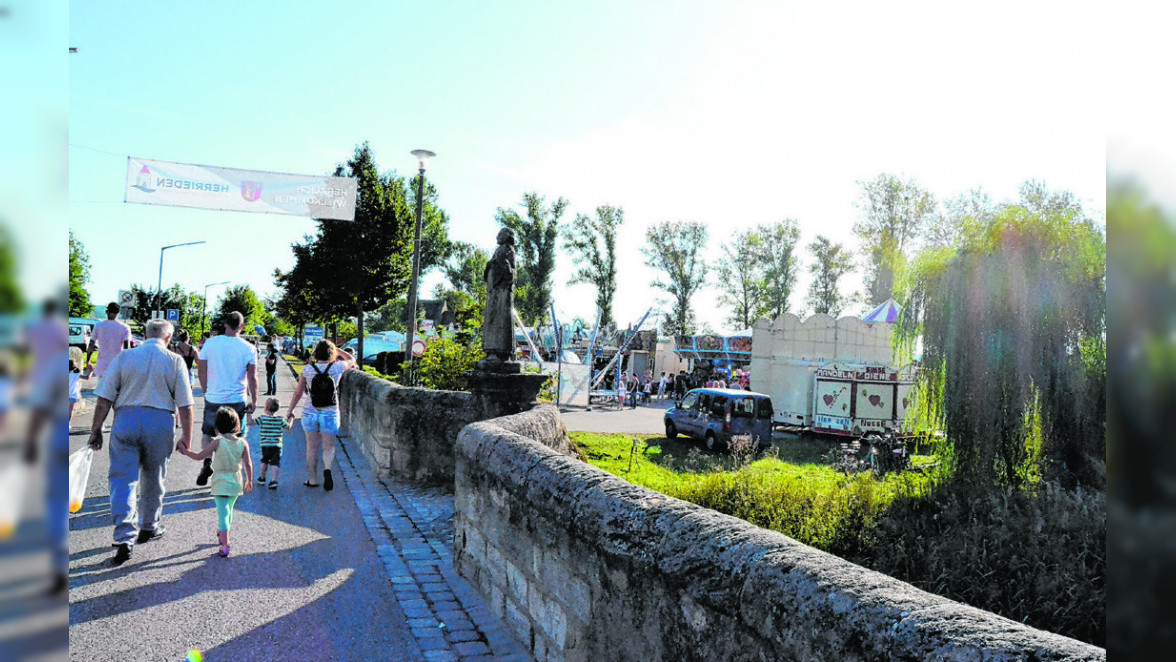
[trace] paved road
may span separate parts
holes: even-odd
[[[11,537],[0,542],[0,660],[65,660],[68,653],[68,639],[66,635],[68,613],[65,595],[47,596],[52,578],[51,558],[46,520],[46,466],[43,462],[24,474],[26,483],[20,505],[20,524]],[[28,423],[26,410],[22,406],[12,409],[0,437],[0,468],[19,464]],[[23,400],[24,392],[21,388],[18,398]]]
[[[176,453],[169,462],[163,522],[168,526],[166,536],[136,547],[131,562],[117,568],[110,566],[112,527],[109,514],[106,449],[96,454],[84,509],[71,517],[69,623],[71,660],[182,660],[192,647],[204,651],[204,660],[426,660],[417,643],[344,476],[333,492],[303,487],[305,439],[297,422],[285,445],[279,489],[257,489],[239,499],[232,532],[233,555],[227,559],[216,557],[216,514],[207,488],[197,488],[194,483],[200,464]],[[84,446],[93,408],[74,420],[71,450]],[[279,399],[288,404],[294,382],[283,364],[279,382]],[[259,457],[255,428],[248,433],[254,458]]]
[[[638,405],[634,410],[627,407],[618,410],[615,405],[594,405],[590,411],[571,409],[561,413],[568,431],[576,431],[610,433],[643,433],[654,434],[664,432],[664,411],[673,405],[673,400],[668,398],[660,402],[654,397],[648,405]]]

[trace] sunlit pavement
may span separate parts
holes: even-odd
[[[169,461],[163,521],[168,531],[162,538],[135,546],[131,561],[120,567],[110,566],[112,526],[109,515],[106,449],[96,454],[84,508],[71,518],[69,635],[71,660],[181,660],[194,648],[207,660],[456,660],[488,655],[529,659],[475,592],[452,568],[452,494],[380,481],[345,439],[336,461],[334,492],[305,487],[305,440],[298,422],[286,441],[278,490],[259,487],[239,499],[231,533],[232,553],[228,559],[216,556],[216,514],[208,489],[194,486],[200,463],[177,454]],[[92,407],[75,419],[71,450],[85,445]],[[279,367],[279,397],[287,405],[295,382],[284,362]],[[255,429],[248,434],[255,461],[260,456]]]
[[[615,403],[605,404],[593,404],[590,410],[579,408],[568,408],[560,413],[568,431],[607,433],[655,434],[665,432],[664,419],[665,411],[674,405],[671,397],[659,402],[654,396],[648,405],[638,405],[634,410],[627,406],[619,409]]]
[[[52,582],[52,559],[49,549],[50,541],[45,519],[46,505],[46,466],[43,461],[26,473],[21,506],[20,524],[10,538],[0,541],[0,660],[65,660],[68,653],[66,630],[68,622],[67,604],[64,595],[52,597],[47,594]],[[14,407],[7,420],[0,444],[0,467],[20,462],[23,447],[22,440],[28,425],[26,412]]]

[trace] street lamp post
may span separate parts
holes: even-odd
[[[412,276],[410,283],[406,328],[405,360],[409,366],[411,383],[412,377],[413,346],[415,333],[418,283],[420,270],[421,238],[422,230],[423,194],[425,183],[425,172],[428,159],[437,156],[432,151],[420,149],[411,152],[418,160],[419,177],[417,191],[413,257]]]
[[[160,263],[157,284],[157,306],[161,307],[163,305],[162,288],[162,271],[163,267],[164,251],[171,248],[194,245],[207,243],[202,240],[200,241],[190,242],[165,246],[161,247]]]
[[[206,284],[204,287],[204,292],[202,304],[201,332],[202,336],[206,334],[205,324],[207,305],[207,292],[210,287],[227,284],[231,281],[222,281],[211,284]]]

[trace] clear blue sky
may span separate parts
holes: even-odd
[[[805,245],[820,233],[851,244],[857,184],[883,171],[910,176],[942,199],[981,185],[999,200],[1013,196],[1019,183],[1032,177],[1074,192],[1097,215],[1105,208],[1102,41],[1096,5],[999,3],[953,8],[940,3],[886,4],[647,2],[566,3],[510,2],[170,3],[71,1],[69,43],[81,51],[69,58],[69,175],[71,227],[92,255],[93,299],[105,302],[133,281],[154,286],[161,245],[204,239],[208,245],[167,251],[163,281],[196,290],[221,279],[247,283],[263,294],[273,291],[271,272],[291,266],[290,244],[314,229],[310,219],[121,204],[126,155],[252,169],[313,174],[329,172],[364,140],[370,141],[381,168],[406,172],[416,165],[408,151],[420,147],[438,152],[428,171],[452,220],[451,237],[492,247],[495,208],[515,205],[526,190],[571,200],[570,216],[606,203],[625,207],[617,317],[622,324],[635,320],[657,297],[638,249],[650,224],[672,219],[699,219],[711,225],[710,257],[735,229],[794,216],[799,221]],[[557,262],[555,305],[562,316],[594,316],[592,288],[564,284],[574,265],[562,253]],[[729,331],[711,288],[694,301],[700,321]],[[807,277],[792,298],[793,309],[802,306]]]

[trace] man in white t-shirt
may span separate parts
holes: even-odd
[[[214,424],[217,410],[223,406],[234,409],[242,421],[255,410],[258,398],[257,359],[254,346],[239,336],[244,324],[244,316],[239,312],[231,312],[224,321],[224,334],[207,339],[200,350],[197,361],[198,373],[205,401],[202,425],[202,446],[207,445],[216,433]],[[204,460],[204,465],[196,480],[198,486],[206,485],[213,472],[210,458]]]
[[[87,366],[92,365],[91,359],[96,348],[99,354],[97,364],[93,366],[93,374],[102,377],[114,359],[122,350],[130,348],[131,334],[130,327],[118,319],[122,308],[116,302],[110,302],[106,309],[108,319],[97,324],[92,331],[85,362]]]

